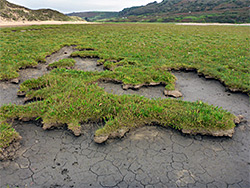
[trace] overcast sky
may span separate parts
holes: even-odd
[[[31,9],[48,8],[54,9],[64,13],[74,12],[87,11],[119,11],[123,9],[124,8],[141,5],[145,5],[146,4],[155,1],[153,0],[8,0],[9,2],[24,6]],[[159,3],[162,0],[158,0]]]

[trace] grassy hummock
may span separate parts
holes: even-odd
[[[135,95],[129,95],[119,96],[107,93],[104,90],[94,83],[104,77],[107,79],[112,72],[106,71],[102,73],[78,71],[62,69],[55,69],[49,74],[45,75],[40,78],[26,81],[21,86],[21,90],[26,92],[27,97],[34,98],[38,98],[41,100],[24,105],[8,105],[0,108],[0,116],[6,120],[20,119],[21,120],[31,120],[42,119],[43,129],[68,125],[66,126],[78,136],[81,125],[90,121],[105,121],[105,126],[96,131],[95,136],[111,134],[116,131],[124,128],[128,129],[132,129],[146,125],[153,124],[157,124],[163,126],[169,126],[179,130],[184,129],[192,130],[196,132],[203,131],[207,131],[226,130],[231,129],[235,126],[234,121],[235,116],[220,108],[209,105],[202,102],[187,102],[179,100],[167,99],[149,99]]]

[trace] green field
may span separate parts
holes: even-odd
[[[40,78],[27,81],[21,85],[20,90],[26,93],[26,97],[39,100],[23,106],[10,105],[0,108],[1,133],[0,138],[0,147],[7,147],[18,135],[8,122],[14,119],[42,119],[45,129],[54,126],[66,126],[78,136],[81,124],[90,121],[102,121],[106,122],[105,126],[96,131],[95,136],[106,136],[123,129],[131,129],[152,123],[164,126],[169,126],[179,129],[187,129],[195,132],[204,131],[225,130],[232,129],[235,125],[233,121],[235,116],[222,109],[199,102],[187,102],[168,99],[162,100],[158,99],[152,100],[137,96],[119,96],[107,93],[94,83],[104,80],[117,80],[125,84],[135,85],[162,82],[167,90],[175,90],[175,78],[169,71],[173,69],[194,69],[205,75],[219,80],[232,90],[244,92],[250,94],[250,80],[249,27],[221,26],[179,26],[168,24],[100,24],[96,25],[35,26],[22,28],[5,28],[0,31],[1,58],[0,71],[0,80],[7,80],[19,77],[18,70],[45,62],[45,57],[65,46],[76,45],[80,51],[74,52],[71,56],[90,57],[97,57],[107,70],[103,72],[90,72],[62,69],[53,69],[51,73]],[[60,66],[60,61],[55,63],[53,68],[60,68],[75,65],[72,61],[64,60],[65,65]],[[24,28],[27,32],[21,32]]]

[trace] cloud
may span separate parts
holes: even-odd
[[[45,8],[49,8],[60,11],[65,13],[68,12],[92,11],[119,11],[125,8],[134,6],[145,5],[148,3],[155,1],[153,0],[90,0],[92,1],[86,0],[41,0],[37,1],[31,0],[9,0],[9,2],[24,6],[28,8],[34,9]]]

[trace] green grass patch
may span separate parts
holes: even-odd
[[[41,77],[37,79],[32,79],[26,81],[20,85],[20,92],[26,92],[28,98],[39,97],[44,97],[38,93],[44,90],[37,90],[43,88],[45,91],[47,85],[54,84],[55,86],[54,91],[57,92],[57,87],[61,88],[60,83],[63,79],[68,81],[72,78],[78,79],[82,81],[80,83],[92,84],[101,81],[111,81],[120,82],[124,84],[129,84],[134,86],[142,84],[157,83],[161,83],[169,90],[175,90],[175,80],[176,80],[175,76],[170,73],[163,70],[157,67],[138,67],[124,66],[115,68],[113,71],[93,72],[87,72],[74,70],[70,70],[60,69],[54,70],[49,74]],[[50,92],[44,91],[44,93],[50,95],[51,91]]]
[[[76,62],[74,59],[63,59],[52,63],[48,65],[48,69],[63,68],[73,68]]]
[[[11,125],[5,122],[0,122],[0,151],[1,153],[1,149],[4,148],[8,147],[10,143],[11,143],[15,140],[19,140],[20,138],[20,136],[19,135]]]
[[[56,69],[50,73],[36,80],[25,81],[21,86],[21,89],[26,91],[27,96],[41,97],[42,101],[38,101],[25,105],[11,105],[3,106],[0,110],[0,116],[7,120],[14,119],[42,119],[45,128],[62,126],[66,124],[70,130],[74,132],[79,129],[80,125],[92,121],[105,121],[105,126],[96,131],[96,136],[104,135],[108,135],[115,131],[125,128],[132,129],[140,127],[152,123],[167,127],[168,126],[178,129],[178,130],[185,129],[197,131],[205,130],[209,131],[220,130],[227,130],[235,127],[234,120],[235,116],[220,108],[209,105],[202,102],[187,102],[178,100],[166,99],[156,99],[152,100],[147,98],[135,95],[129,95],[119,96],[107,93],[101,88],[94,83],[94,78],[99,79],[103,76],[96,73],[61,69]],[[108,71],[103,73],[107,78]]]

